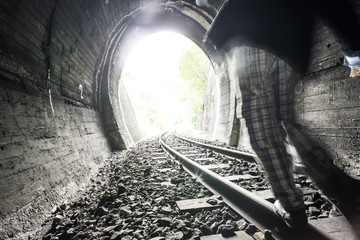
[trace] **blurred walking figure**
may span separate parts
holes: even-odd
[[[343,64],[351,68],[351,77],[360,77],[360,29],[357,18],[350,1],[345,0],[231,0],[225,2],[208,32],[206,37],[225,50],[228,59],[230,76],[236,85],[236,97],[242,99],[242,115],[245,119],[249,133],[251,145],[263,164],[276,199],[274,206],[275,213],[282,217],[288,226],[294,228],[301,228],[307,226],[307,220],[302,192],[295,186],[293,172],[293,156],[287,152],[286,145],[290,143],[296,148],[299,156],[313,180],[325,194],[336,199],[340,202],[339,208],[354,226],[360,225],[359,219],[358,202],[360,195],[360,185],[358,180],[344,174],[333,162],[327,152],[307,135],[294,120],[294,106],[295,84],[306,72],[309,62],[315,18],[319,17],[333,30],[345,59]],[[204,7],[208,5],[208,0],[196,0],[198,6]]]

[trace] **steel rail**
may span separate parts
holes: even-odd
[[[193,140],[174,134],[176,137],[181,139],[190,143],[194,143],[196,144],[212,150],[219,153],[223,154],[227,156],[239,159],[242,159],[246,161],[252,162],[256,161],[254,162],[260,163],[260,161],[256,155],[255,154],[247,153],[239,151],[226,148],[218,147],[216,146],[203,143]]]
[[[250,222],[254,224],[261,230],[271,230],[276,239],[285,240],[291,239],[296,240],[301,240],[305,239],[310,240],[332,240],[332,238],[325,233],[310,224],[309,224],[307,228],[299,230],[297,229],[291,229],[284,223],[282,219],[273,212],[273,205],[269,202],[259,197],[247,190],[223,178],[219,175],[207,169],[178,152],[165,143],[160,135],[159,141],[163,148],[182,164],[185,169],[201,183],[216,195],[221,195],[225,203],[229,205],[234,210]]]
[[[187,142],[199,145],[214,151],[233,158],[240,159],[251,162],[255,162],[260,166],[263,171],[264,169],[263,165],[260,159],[254,154],[243,152],[238,150],[234,150],[230,149],[207,144],[203,143],[183,137],[176,134],[173,134],[177,137]],[[303,165],[296,163],[293,164],[293,169],[295,173],[302,174],[307,176],[310,177],[306,169]]]

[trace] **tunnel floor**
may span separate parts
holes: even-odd
[[[191,214],[179,212],[176,206],[176,201],[181,200],[209,197],[214,194],[198,183],[185,172],[183,168],[170,158],[158,157],[158,161],[154,164],[154,153],[162,151],[157,138],[139,143],[130,150],[114,153],[105,166],[99,172],[96,178],[92,179],[89,187],[77,201],[70,203],[65,203],[53,209],[51,216],[47,221],[42,234],[43,239],[159,239],[198,239],[202,235],[211,234],[211,228],[205,225],[207,221],[229,223],[229,220],[225,221],[222,219],[230,219],[235,227],[241,225],[243,229],[248,228],[255,229],[253,225],[249,224],[240,216],[226,206],[216,210],[216,212],[204,211]]]
[[[254,239],[257,234],[263,234],[256,227],[226,205],[202,185],[198,183],[198,179],[189,175],[178,162],[164,152],[157,137],[140,142],[128,150],[113,153],[95,177],[90,180],[88,187],[78,194],[78,198],[70,202],[65,202],[53,208],[43,226],[33,235],[27,239],[44,239],[48,240],[63,239],[149,239],[154,240],[171,239],[203,239],[209,235],[219,233],[219,230],[233,232],[237,231],[245,234],[246,239]],[[214,199],[218,200],[217,206],[206,209],[202,208],[189,211],[180,211],[178,202],[182,200],[193,200],[197,199]]]

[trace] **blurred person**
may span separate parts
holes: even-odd
[[[295,83],[304,76],[308,67],[315,23],[318,17],[335,33],[340,49],[344,56],[344,65],[351,69],[350,77],[360,77],[360,29],[357,18],[350,1],[346,0],[232,0],[225,1],[205,37],[213,42],[216,46],[224,49],[228,60],[229,76],[236,86],[236,97],[242,100],[241,113],[246,121],[252,147],[262,162],[266,172],[275,197],[274,210],[285,222],[290,228],[303,228],[308,224],[302,192],[296,186],[294,182],[293,165],[293,156],[287,152],[286,144],[290,144],[294,146],[307,171],[318,187],[328,196],[336,199],[339,203],[338,207],[353,225],[359,226],[359,206],[360,188],[359,179],[346,175],[336,166],[327,152],[309,136],[302,129],[295,121],[294,109]],[[196,0],[196,4],[201,7],[205,7],[209,5],[207,0]]]

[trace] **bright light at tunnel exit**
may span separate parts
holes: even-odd
[[[166,130],[180,129],[183,130],[190,130],[194,129],[194,123],[191,121],[194,117],[194,108],[188,100],[184,99],[191,90],[187,83],[180,77],[179,64],[182,54],[195,45],[191,40],[179,34],[172,32],[159,32],[148,36],[140,40],[134,47],[129,55],[123,68],[121,77],[135,112],[139,125],[144,136],[146,137],[158,134]],[[195,97],[198,101],[202,101],[204,95]],[[207,61],[209,61],[203,52],[201,51]]]

